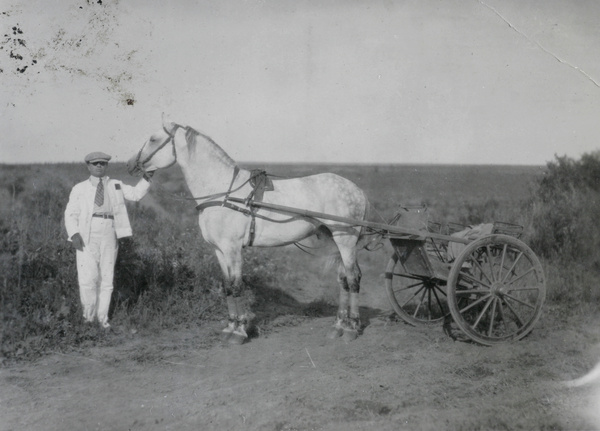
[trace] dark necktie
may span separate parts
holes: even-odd
[[[104,201],[104,188],[103,184],[102,179],[99,179],[99,181],[96,192],[95,198],[95,202],[96,206],[100,207],[103,205]]]

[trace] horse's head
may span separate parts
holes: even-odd
[[[130,158],[127,164],[129,174],[135,176],[140,176],[146,172],[151,172],[163,168],[167,168],[177,162],[177,153],[175,143],[175,135],[180,125],[166,120],[163,115],[163,128],[154,134],[144,143],[139,152]]]

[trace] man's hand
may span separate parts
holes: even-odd
[[[151,179],[154,174],[155,171],[146,171],[148,172],[144,172],[143,177],[146,181],[150,182]]]
[[[84,245],[83,239],[79,233],[75,233],[71,238],[73,247],[77,250],[82,251],[83,251]]]
[[[134,246],[134,242],[132,237],[125,237],[118,239],[119,252],[120,251],[127,252],[132,250]]]

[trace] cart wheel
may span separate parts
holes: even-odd
[[[394,253],[388,263],[386,270],[386,289],[388,297],[395,312],[406,322],[413,325],[425,325],[441,323],[449,312],[446,297],[445,287],[440,280],[427,277],[413,276],[402,271],[401,264],[398,264],[398,256]]]
[[[490,235],[469,243],[453,264],[448,279],[448,302],[451,314],[457,326],[473,340],[485,345],[490,345],[522,338],[529,333],[540,316],[546,294],[546,290],[542,266],[533,251],[524,243],[516,238],[505,235]]]

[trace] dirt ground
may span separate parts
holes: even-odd
[[[295,314],[277,316],[260,335],[241,347],[222,344],[218,335],[223,323],[215,321],[185,331],[154,334],[136,332],[134,328],[115,327],[112,335],[120,341],[111,347],[100,347],[46,356],[35,362],[0,368],[0,430],[385,430],[600,429],[600,387],[567,388],[562,381],[580,376],[592,367],[600,356],[599,317],[590,321],[565,316],[556,308],[548,306],[532,334],[519,342],[487,347],[449,337],[441,327],[411,327],[392,317],[380,276],[363,277],[363,305],[364,332],[356,341],[328,340],[325,336],[334,317],[305,317]],[[288,276],[293,286],[289,295],[300,303],[323,295],[303,286],[304,282],[328,284],[315,272]]]

